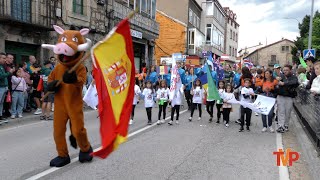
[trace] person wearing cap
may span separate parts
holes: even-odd
[[[282,74],[281,71],[281,66],[279,64],[275,64],[274,67],[273,75],[275,78],[280,76]]]

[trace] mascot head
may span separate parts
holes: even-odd
[[[52,50],[56,54],[58,59],[61,64],[68,66],[72,66],[78,62],[83,56],[85,51],[89,49],[91,46],[91,40],[87,38],[85,39],[83,36],[89,33],[89,29],[85,28],[80,30],[81,31],[71,30],[64,30],[60,27],[55,25],[53,25],[54,28],[57,33],[60,34],[56,45],[44,44],[42,44],[42,48],[44,48]]]

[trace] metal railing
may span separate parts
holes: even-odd
[[[309,90],[307,90],[303,88],[298,88],[297,92],[297,96],[294,101],[294,107],[301,121],[308,132],[310,136],[317,148],[318,152],[320,152],[320,96],[318,95],[312,95]]]
[[[59,3],[55,0],[1,0],[0,3],[0,22],[8,21],[17,23],[26,24],[38,25],[40,27],[51,28],[53,23],[54,25],[56,21],[55,13],[56,9],[55,8],[57,3]]]
[[[159,23],[154,20],[144,16],[140,14],[136,14],[130,21],[133,25],[143,28],[143,29],[151,32],[156,36],[160,35],[159,34]],[[114,2],[113,8],[114,12],[114,16],[120,19],[124,19],[129,13],[133,11],[132,9],[121,4],[116,2]]]

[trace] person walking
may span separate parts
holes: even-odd
[[[239,132],[242,132],[244,129],[244,124],[246,121],[246,127],[247,131],[250,131],[251,120],[252,110],[249,108],[245,107],[241,105],[240,107],[241,111],[241,119],[240,117],[241,124],[240,124],[241,126],[239,130]],[[244,79],[244,87],[242,87],[241,94],[242,101],[246,102],[247,103],[252,103],[253,95],[254,97],[254,92],[252,88],[251,87],[251,80],[249,79]]]
[[[222,105],[223,107],[223,100],[217,100],[216,106],[217,110],[217,119],[216,123],[219,124],[220,122],[221,115],[223,112]],[[222,80],[220,80],[218,84],[218,92],[220,97],[223,97],[223,95],[225,92],[225,82]]]
[[[299,86],[298,79],[295,75],[293,75],[291,71],[293,66],[289,65],[285,65],[283,69],[283,74],[279,77],[277,77],[279,87],[278,90],[277,102],[278,112],[278,121],[279,127],[276,132],[283,133],[289,130],[289,122],[291,117],[291,113],[293,106],[293,98],[295,98],[297,94],[296,89]]]
[[[232,104],[228,103],[229,100],[235,99],[235,97],[233,92],[233,88],[231,84],[227,84],[226,87],[226,91],[227,92],[223,93],[222,99],[223,97],[223,118],[226,129],[227,128],[229,127],[230,115],[230,114],[232,110]]]
[[[154,89],[153,89],[151,81],[147,81],[146,84],[146,88],[143,90],[142,94],[144,98],[144,101],[147,114],[148,120],[148,125],[151,125],[152,123],[152,108],[154,105]]]
[[[193,99],[192,101],[193,103],[191,111],[191,115],[189,119],[189,121],[192,121],[192,118],[194,113],[195,107],[197,107],[199,112],[199,115],[198,120],[201,120],[202,112],[202,104],[204,96],[204,90],[201,83],[200,79],[197,79],[194,84],[193,88],[191,90],[191,95],[193,95]]]
[[[165,123],[166,113],[166,109],[168,104],[169,94],[169,88],[167,86],[166,80],[161,80],[160,82],[160,86],[157,92],[157,99],[159,104],[159,108],[158,117],[157,125],[163,124]],[[163,112],[163,118],[161,121],[161,115]]]
[[[169,102],[170,102],[172,106],[171,115],[171,119],[168,124],[171,125],[173,125],[174,115],[175,111],[176,113],[176,124],[179,124],[179,119],[180,107],[182,104],[182,99],[185,87],[183,84],[182,87],[176,91],[174,95],[172,96],[170,96],[170,98]]]
[[[139,99],[141,92],[140,88],[139,86],[140,82],[138,78],[135,79],[134,94],[133,104],[132,107],[131,118],[129,122],[129,125],[132,125],[134,120],[135,108],[138,103],[139,103]]]

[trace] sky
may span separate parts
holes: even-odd
[[[297,36],[299,36],[298,22],[297,21],[301,22],[305,15],[310,15],[311,11],[311,4],[312,0],[219,0],[219,1],[223,7],[229,7],[233,12],[237,14],[237,21],[240,25],[239,34],[239,50],[243,48],[258,45],[260,41],[263,45],[272,43],[281,40],[281,38],[286,38],[291,40],[295,40]],[[320,0],[315,0],[314,11],[319,10],[320,12]],[[296,18],[297,20],[293,19],[284,19],[287,18]]]

